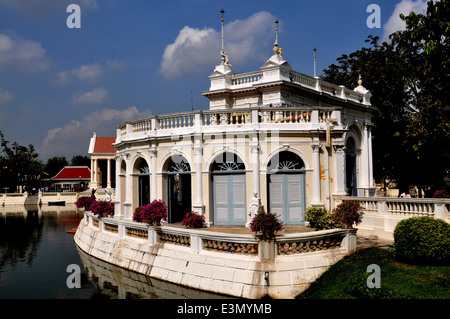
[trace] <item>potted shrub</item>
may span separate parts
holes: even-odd
[[[112,216],[114,215],[114,204],[110,202],[104,201],[94,201],[91,206],[91,212],[99,217]]]
[[[187,212],[184,217],[181,223],[181,224],[187,228],[201,228],[204,226],[205,220],[205,216],[203,215],[198,214],[195,212]]]
[[[133,217],[135,221],[152,224],[159,226],[162,220],[166,220],[167,216],[167,207],[164,201],[160,200],[155,200],[150,203],[141,207],[136,208]]]
[[[333,221],[330,213],[323,208],[321,207],[310,207],[306,210],[305,215],[305,220],[309,222],[309,226],[316,229],[317,230],[332,229],[337,227],[337,226]]]
[[[270,241],[274,240],[277,232],[283,230],[283,225],[281,221],[279,221],[276,214],[268,213],[263,211],[259,211],[255,216],[250,224],[251,231],[255,233],[258,238],[263,241]]]
[[[91,210],[91,206],[94,201],[95,201],[95,197],[93,196],[80,196],[75,203],[76,207],[79,208],[83,208],[87,211]]]
[[[336,224],[340,225],[345,228],[353,228],[353,225],[359,224],[362,220],[363,212],[359,201],[344,201],[336,207],[332,214],[332,219]]]

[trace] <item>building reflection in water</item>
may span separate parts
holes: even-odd
[[[210,293],[181,286],[149,277],[108,263],[93,257],[78,248],[78,250],[84,269],[84,273],[90,282],[97,286],[100,294],[105,297],[107,296],[113,299],[216,299],[233,298],[231,297]]]

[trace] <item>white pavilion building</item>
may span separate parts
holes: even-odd
[[[206,216],[207,225],[247,226],[258,209],[278,214],[286,226],[304,224],[304,211],[311,206],[320,206],[330,209],[334,208],[336,195],[374,196],[371,132],[372,116],[375,109],[370,102],[371,93],[363,87],[360,78],[358,87],[351,89],[294,71],[283,55],[276,39],[272,56],[257,71],[235,74],[222,47],[222,63],[217,65],[210,76],[211,84],[209,90],[201,93],[211,102],[208,110],[155,116],[118,125],[115,143],[116,175],[115,218],[131,219],[136,208],[156,199],[163,199],[168,204],[168,224],[179,223],[186,212],[193,211]]]

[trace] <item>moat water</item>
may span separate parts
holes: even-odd
[[[0,207],[0,299],[182,299],[186,298],[199,299],[207,299],[225,298],[222,296],[203,292],[160,281],[137,273],[131,272],[91,257],[78,249],[74,242],[73,235],[69,231],[77,227],[84,214],[75,207],[67,206],[32,206],[28,207]]]

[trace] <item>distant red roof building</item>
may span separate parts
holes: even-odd
[[[58,181],[63,180],[80,180],[80,177],[82,180],[86,180],[86,179],[90,180],[91,176],[91,173],[89,168],[85,166],[82,167],[78,166],[65,166],[56,176],[52,177],[52,180]]]

